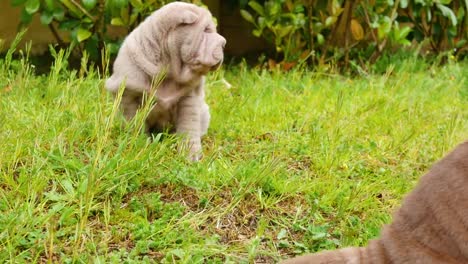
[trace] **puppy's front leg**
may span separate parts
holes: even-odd
[[[136,94],[129,92],[125,91],[122,97],[121,101],[120,106],[127,121],[129,121],[135,116],[137,111],[140,107],[142,98]]]
[[[189,95],[189,96],[182,97],[178,103],[176,126],[176,133],[186,136],[185,143],[189,150],[190,159],[193,161],[198,161],[201,157],[202,152],[201,141],[201,133],[200,129],[201,116],[200,112],[201,98],[198,96]]]

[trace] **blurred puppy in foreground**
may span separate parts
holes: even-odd
[[[394,215],[393,222],[384,228],[379,238],[371,241],[367,247],[355,248],[349,248],[298,257],[284,261],[283,264],[303,264],[307,263],[328,264],[336,264],[341,263],[352,264],[417,263],[424,264],[447,263],[468,263],[468,141],[459,146],[444,158],[435,164],[429,172],[423,176],[413,191],[406,196],[401,207]]]

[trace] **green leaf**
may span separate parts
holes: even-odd
[[[457,32],[458,33],[456,28],[455,27],[451,27],[447,29],[447,34],[449,38],[450,43],[452,43],[449,45],[453,45],[453,38],[454,38],[457,36]]]
[[[463,39],[462,39],[456,43],[455,47],[458,48],[462,48],[466,43],[467,45],[467,40]]]
[[[186,255],[184,250],[180,249],[174,249],[170,251],[169,254],[173,255],[179,258],[179,259],[183,259],[185,255]]]
[[[82,1],[84,8],[88,10],[88,11],[92,9],[96,6],[97,2],[96,0],[82,0]]]
[[[253,17],[248,11],[241,9],[240,12],[241,16],[247,21],[253,24],[255,24],[254,18]]]
[[[115,0],[111,1],[112,8],[118,9],[119,10],[127,5],[128,5],[128,0]]]
[[[65,15],[65,11],[61,8],[58,8],[53,11],[53,16],[56,20],[61,21],[64,19]]]
[[[461,20],[459,21],[463,20],[463,18],[465,15],[465,10],[463,8],[459,8],[457,12],[457,20]],[[466,5],[468,8],[468,0],[466,0]]]
[[[313,30],[317,32],[321,31],[323,29],[324,25],[320,22],[317,22],[313,24]]]
[[[20,20],[23,24],[29,24],[32,20],[32,14],[30,14],[24,9],[23,8],[21,13]]]
[[[81,42],[89,38],[92,34],[89,30],[85,29],[80,27],[77,32],[77,38],[78,42]]]
[[[75,210],[74,206],[70,207],[65,207],[61,212],[59,220],[59,224],[62,225],[70,225],[76,222],[77,221],[75,217],[73,216],[75,212]]]
[[[52,14],[49,12],[43,12],[40,17],[40,19],[41,23],[45,25],[49,25],[53,20],[53,14]]]
[[[28,0],[25,5],[25,9],[28,14],[33,14],[37,12],[39,10],[40,6],[40,1],[38,0]]]
[[[124,23],[122,19],[120,18],[112,18],[111,23],[111,25],[118,26],[124,26]]]
[[[260,37],[262,34],[262,30],[260,29],[256,29],[252,31],[252,34],[257,37]]]
[[[130,25],[134,24],[137,20],[138,18],[138,13],[134,13],[130,15],[129,22]]]
[[[265,22],[265,18],[260,16],[257,18],[258,27],[260,28],[264,28],[266,24]]]
[[[399,39],[405,39],[407,36],[412,30],[409,26],[407,26],[399,30],[398,35]]]
[[[278,243],[278,247],[281,248],[286,248],[290,247],[290,243],[288,241],[284,240],[280,240]]]
[[[404,9],[408,7],[408,0],[400,0],[400,7]]]
[[[106,49],[111,53],[109,54],[117,54],[120,48],[120,44],[116,43],[109,43],[106,45]]]
[[[287,233],[286,229],[282,228],[284,229],[281,229],[277,236],[278,241],[279,240],[283,239],[287,237]]]
[[[453,1],[451,0],[438,0],[437,2],[444,5],[448,5]]]
[[[337,17],[333,16],[328,16],[330,17],[327,17],[325,22],[325,26],[328,27],[332,25],[337,21]]]
[[[81,18],[84,15],[82,11],[77,8],[70,0],[60,0],[60,1],[68,10],[71,15],[77,18]]]
[[[77,190],[79,194],[83,194],[87,191],[88,187],[88,178],[84,178],[84,180],[80,182],[78,187]]]
[[[66,193],[71,195],[74,196],[75,190],[75,189],[72,182],[70,180],[66,179],[64,180],[60,183],[62,187],[65,191]]]
[[[283,27],[279,27],[278,30],[278,34],[280,38],[284,38],[287,35],[293,30],[293,26],[285,26]]]
[[[129,12],[128,7],[125,7],[120,9],[120,17],[126,26],[127,24],[128,26],[129,16]]]
[[[383,21],[381,21],[378,27],[378,38],[381,39],[385,38],[387,36],[391,29],[391,20],[389,17],[385,16],[383,19]]]
[[[71,31],[75,28],[80,24],[79,20],[73,19],[69,19],[62,21],[59,25],[59,29],[64,30]],[[76,31],[75,29],[74,31]]]
[[[404,46],[410,46],[411,44],[411,42],[410,41],[406,39],[403,39],[399,41],[400,44]]]
[[[456,26],[457,24],[457,19],[454,13],[450,8],[438,3],[436,5],[441,12],[442,12],[443,16],[444,16],[450,19],[453,26]]]
[[[51,209],[50,211],[54,213],[60,212],[65,206],[65,203],[61,202],[57,202],[59,203],[54,204]],[[58,194],[54,194],[55,197],[59,196]],[[61,199],[63,200],[67,199],[65,198],[66,199]]]
[[[89,55],[90,59],[94,60],[95,61],[99,59],[100,50],[99,47],[99,42],[97,34],[95,34],[87,40],[84,46],[84,47],[86,51]]]
[[[263,16],[265,16],[264,8],[260,4],[255,1],[249,1],[248,5],[260,15]]]
[[[312,235],[312,240],[319,240],[327,237],[327,233],[325,232],[318,232]]]
[[[325,39],[323,35],[319,33],[318,35],[317,33],[317,42],[319,45],[323,45],[325,43]]]
[[[84,24],[92,24],[93,22],[93,21],[90,17],[86,17],[82,19],[81,18],[81,22]]]
[[[270,16],[274,17],[280,13],[281,11],[281,5],[280,3],[275,1],[273,2],[272,1],[266,3],[270,3],[269,8],[267,8],[267,11]]]
[[[60,194],[54,191],[51,191],[44,194],[44,195],[48,200],[55,201],[59,201],[64,200],[66,199],[63,194]]]
[[[11,0],[11,5],[14,6],[18,6],[23,4],[28,0]]]
[[[295,6],[294,11],[294,12],[299,14],[303,14],[305,10],[305,7],[303,5],[299,4]]]
[[[45,0],[44,3],[45,1],[45,6],[46,10],[53,11],[55,8],[54,0]]]
[[[141,0],[130,0],[130,2],[133,7],[140,8],[144,5],[143,4]]]

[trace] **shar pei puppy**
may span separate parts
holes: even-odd
[[[121,108],[127,120],[133,118],[143,103],[143,98],[149,94],[155,97],[155,101],[145,122],[146,133],[154,133],[166,131],[178,133],[185,136],[191,160],[198,160],[201,156],[201,136],[206,133],[209,125],[210,117],[209,108],[205,101],[204,77],[207,73],[216,69],[220,66],[223,60],[223,51],[226,41],[222,36],[218,34],[210,12],[206,9],[192,4],[181,2],[173,2],[162,7],[153,13],[147,18],[126,37],[119,51],[113,66],[113,73],[107,80],[105,84],[107,90],[117,95],[120,87],[124,85],[124,89],[121,102]]]
[[[384,228],[379,238],[370,242],[367,247],[355,248],[349,248],[293,258],[284,262],[286,264],[304,264],[308,263],[322,264],[326,263],[331,264],[345,263],[350,264],[384,264],[388,263],[429,264],[443,264],[468,263],[468,142],[465,142],[433,166],[431,170],[423,177],[415,188],[405,199],[401,207],[395,214],[392,223]]]

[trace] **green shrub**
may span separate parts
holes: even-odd
[[[286,69],[307,59],[313,64],[323,65],[330,61],[338,62],[348,66],[351,60],[375,62],[385,50],[392,50],[414,44],[422,44],[424,50],[437,54],[443,52],[450,51],[457,55],[467,51],[467,2],[446,0],[437,1],[429,0],[385,0],[365,0],[361,1],[349,0],[335,0],[331,1],[313,0],[274,0],[260,1],[237,1],[240,7],[243,18],[253,24],[253,35],[264,38],[276,47],[276,57]]]
[[[227,5],[241,8],[241,15],[254,26],[253,35],[263,38],[275,46],[275,57],[268,61],[270,67],[275,67],[279,64],[283,69],[288,69],[296,65],[306,63],[320,66],[334,64],[346,67],[353,65],[365,66],[369,63],[373,63],[385,52],[392,52],[403,47],[412,45],[422,49],[423,54],[448,54],[456,58],[464,55],[468,49],[468,2],[447,0],[341,0],[228,0]],[[127,33],[134,29],[147,15],[172,0],[58,0],[11,0],[11,4],[22,8],[21,22],[26,25],[32,21],[32,15],[39,14],[41,22],[49,27],[61,47],[66,47],[70,41],[80,56],[86,51],[92,61],[99,61],[102,57],[101,51],[106,47],[111,55],[117,52],[122,39],[121,34],[113,39],[108,30],[112,27],[122,29]],[[68,40],[61,39],[58,29],[69,32]],[[189,1],[201,4],[201,0],[193,0]]]
[[[399,16],[401,20],[412,25],[414,33],[411,39],[420,42],[427,39],[429,43],[428,49],[433,52],[438,53],[447,50],[455,49],[455,54],[462,52],[467,50],[468,30],[468,17],[466,13],[468,10],[468,2],[447,0],[434,1],[430,0],[407,1],[403,0],[401,3],[401,8],[399,12]]]
[[[82,55],[85,50],[93,61],[101,59],[101,52],[106,45],[112,55],[118,51],[122,37],[112,39],[109,33],[109,28],[112,27],[123,29],[128,33],[132,30],[146,17],[152,12],[165,4],[173,1],[167,0],[58,0],[11,0],[12,6],[22,7],[21,22],[24,26],[31,22],[34,15],[39,14],[41,23],[48,26],[56,38],[57,42],[61,47],[65,47],[71,42]],[[58,29],[69,32],[69,40],[62,39],[58,33]]]

